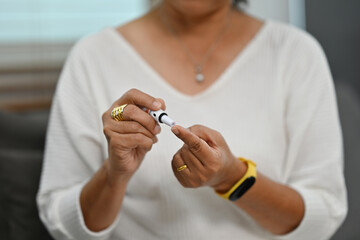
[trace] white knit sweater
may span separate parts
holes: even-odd
[[[185,95],[172,87],[153,70],[115,29],[109,28],[82,40],[74,47],[65,66],[58,85],[52,108],[46,145],[45,159],[38,199],[41,218],[53,236],[59,239],[82,239],[87,240],[110,239],[247,239],[328,239],[341,224],[347,212],[346,193],[343,174],[342,140],[332,79],[325,56],[318,43],[306,33],[289,26],[268,21],[252,41],[236,58],[216,82],[206,90],[194,96]],[[222,134],[235,155],[251,159],[257,163],[258,171],[278,182],[290,185],[301,194],[305,202],[305,215],[299,227],[291,233],[280,237],[269,234],[239,208],[233,204],[217,196],[212,189],[205,187],[197,189],[185,189],[178,183],[171,170],[171,158],[182,144],[171,132],[167,126],[162,126],[159,141],[146,156],[142,164],[129,183],[121,210],[116,221],[107,229],[98,233],[91,232],[85,227],[79,203],[80,190],[99,168],[107,157],[107,143],[102,130],[101,116],[118,97],[131,88],[137,88],[153,96],[163,98],[166,102],[168,114],[178,123],[186,127],[196,124],[202,124],[218,131]]]

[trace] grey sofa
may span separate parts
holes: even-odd
[[[15,114],[0,111],[0,240],[45,240],[52,239],[38,217],[38,213],[35,200],[39,182],[42,163],[44,143],[48,117],[48,111],[24,112]]]

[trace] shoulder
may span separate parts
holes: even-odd
[[[313,36],[307,32],[294,26],[288,24],[275,21],[267,21],[265,28],[266,34],[266,44],[274,50],[285,58],[292,58],[297,57],[306,58],[309,60],[313,58],[324,57],[324,52],[321,46],[317,40]]]
[[[113,49],[116,42],[120,40],[121,36],[116,36],[116,29],[111,27],[107,27],[95,33],[90,34],[79,39],[73,46],[70,52],[69,57],[70,58],[85,59],[92,56],[96,56],[101,57],[104,53],[109,52]]]
[[[263,42],[272,53],[271,57],[276,60],[277,68],[281,74],[283,80],[288,89],[293,89],[290,91],[297,91],[302,86],[308,89],[317,87],[314,86],[326,86],[323,84],[329,84],[332,80],[330,69],[326,56],[319,42],[310,34],[305,31],[290,25],[273,21],[267,23],[266,41]]]

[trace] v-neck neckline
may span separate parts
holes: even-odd
[[[229,80],[231,74],[241,62],[245,61],[247,56],[249,56],[252,51],[256,49],[257,42],[259,42],[262,38],[270,24],[268,20],[263,23],[263,25],[253,37],[235,57],[228,65],[216,80],[209,86],[203,90],[198,93],[191,95],[185,93],[179,90],[172,85],[167,81],[148,63],[131,43],[115,28],[108,28],[110,32],[114,35],[116,40],[122,44],[127,52],[141,67],[143,69],[155,80],[163,87],[172,95],[186,101],[198,99],[210,94],[218,89],[222,85]]]

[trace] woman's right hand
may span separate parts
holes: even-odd
[[[160,131],[160,126],[152,117],[141,109],[142,106],[154,110],[165,109],[165,104],[163,100],[158,98],[155,98],[136,89],[132,89],[128,91],[119,99],[102,115],[103,125],[103,130],[108,142],[108,152],[109,156],[107,166],[108,175],[110,183],[111,184],[124,180],[129,180],[130,178],[138,168],[146,153],[151,149],[153,144],[157,142],[157,138],[156,136]],[[127,104],[123,112],[124,121],[116,121],[111,118],[111,113],[114,108],[122,105]]]

